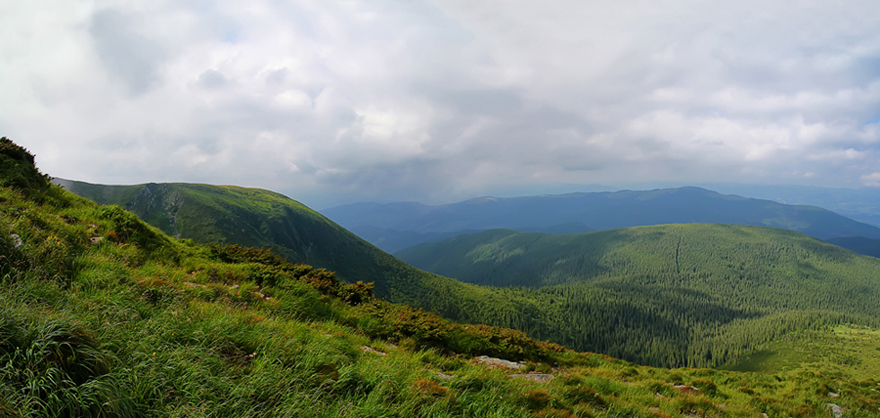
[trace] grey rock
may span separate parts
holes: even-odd
[[[835,404],[829,403],[826,404],[826,409],[829,409],[835,416],[836,417],[840,417],[844,414],[845,410],[844,408]]]
[[[537,372],[529,372],[531,373],[519,374],[514,374],[510,377],[522,378],[533,381],[539,383],[545,383],[552,380],[556,377],[554,375]]]
[[[507,368],[517,370],[523,368],[525,365],[507,360],[485,356],[475,357],[474,361],[480,364],[483,364],[491,368],[499,367],[503,368]]]

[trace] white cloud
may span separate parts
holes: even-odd
[[[861,179],[864,185],[870,187],[880,187],[880,172],[873,172],[873,173],[866,175],[861,176]]]
[[[36,152],[41,168],[52,175],[96,182],[197,181],[266,187],[317,202],[344,199],[453,199],[523,184],[539,185],[641,181],[811,182],[828,186],[872,185],[880,141],[880,17],[871,1],[851,1],[844,7],[821,1],[707,3],[693,0],[471,2],[460,0],[322,2],[318,1],[60,1],[41,0],[0,4],[0,132]]]

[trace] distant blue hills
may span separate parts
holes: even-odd
[[[323,210],[322,214],[387,252],[395,252],[424,242],[436,242],[459,235],[491,229],[502,228],[531,232],[572,233],[661,224],[714,223],[775,227],[796,231],[855,250],[866,248],[873,250],[880,241],[880,228],[854,220],[818,206],[785,204],[770,200],[724,194],[698,187],[680,187],[642,191],[625,190],[614,192],[577,193],[507,198],[482,197],[445,205],[425,205],[413,202],[377,203],[356,203]],[[856,241],[850,237],[862,237]]]

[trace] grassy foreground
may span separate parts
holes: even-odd
[[[427,313],[373,298],[369,283],[344,284],[326,271],[289,263],[265,251],[233,246],[204,246],[170,238],[117,207],[101,207],[44,182],[23,149],[0,139],[0,416],[185,417],[394,417],[433,416],[517,417],[521,416],[570,417],[762,416],[830,416],[829,402],[843,408],[847,417],[876,416],[880,399],[878,380],[848,380],[804,370],[766,374],[697,369],[664,369],[644,367],[598,355],[566,351],[555,345],[532,340],[518,331],[475,325],[456,325]],[[486,367],[473,358],[481,353],[527,362],[523,370]]]

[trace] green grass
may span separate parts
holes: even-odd
[[[274,192],[240,187],[174,183],[131,186],[103,186],[77,182],[64,182],[65,187],[101,204],[115,204],[130,210],[144,220],[167,234],[193,240],[198,243],[235,244],[260,248],[268,248],[292,262],[308,264],[333,270],[343,279],[352,282],[360,280],[376,282],[376,293],[403,301],[408,295],[419,292],[420,283],[427,280],[435,281],[443,279],[413,268],[383,252],[298,202]]]
[[[57,188],[42,190],[38,201],[16,187],[0,187],[0,385],[0,415],[28,417],[506,417],[568,417],[761,416],[826,416],[825,403],[830,401],[847,408],[847,417],[874,416],[878,405],[877,380],[857,381],[810,372],[748,373],[702,369],[662,369],[640,366],[596,354],[577,353],[527,338],[517,331],[455,324],[411,308],[356,294],[365,288],[336,281],[331,273],[285,262],[264,251],[228,246],[210,247],[168,237],[115,208],[100,207]],[[557,378],[541,384],[475,363],[474,355],[500,353],[530,361],[528,369],[551,371]],[[699,391],[681,392],[674,384],[695,386]],[[24,245],[15,247],[10,234],[19,234]],[[842,395],[832,400],[826,396],[831,389]]]
[[[676,225],[634,228],[573,235],[529,234],[506,230],[487,231],[401,252],[403,259],[444,275],[485,286],[473,286],[414,269],[360,239],[297,202],[269,191],[223,186],[168,184],[132,186],[99,186],[73,182],[67,187],[103,202],[123,204],[154,225],[201,243],[229,243],[268,248],[294,262],[304,262],[335,271],[344,281],[374,281],[377,293],[395,302],[406,303],[464,323],[482,323],[518,329],[537,339],[546,339],[577,349],[604,353],[648,365],[665,366],[717,366],[790,332],[824,326],[844,321],[873,324],[880,296],[873,273],[880,265],[877,260],[865,258],[794,232],[769,228],[722,225]]]
[[[880,375],[880,330],[869,328],[840,325],[830,329],[792,333],[778,340],[765,344],[754,353],[732,361],[721,368],[729,370],[775,373],[785,371],[811,370],[826,375],[858,380],[870,379]]]

